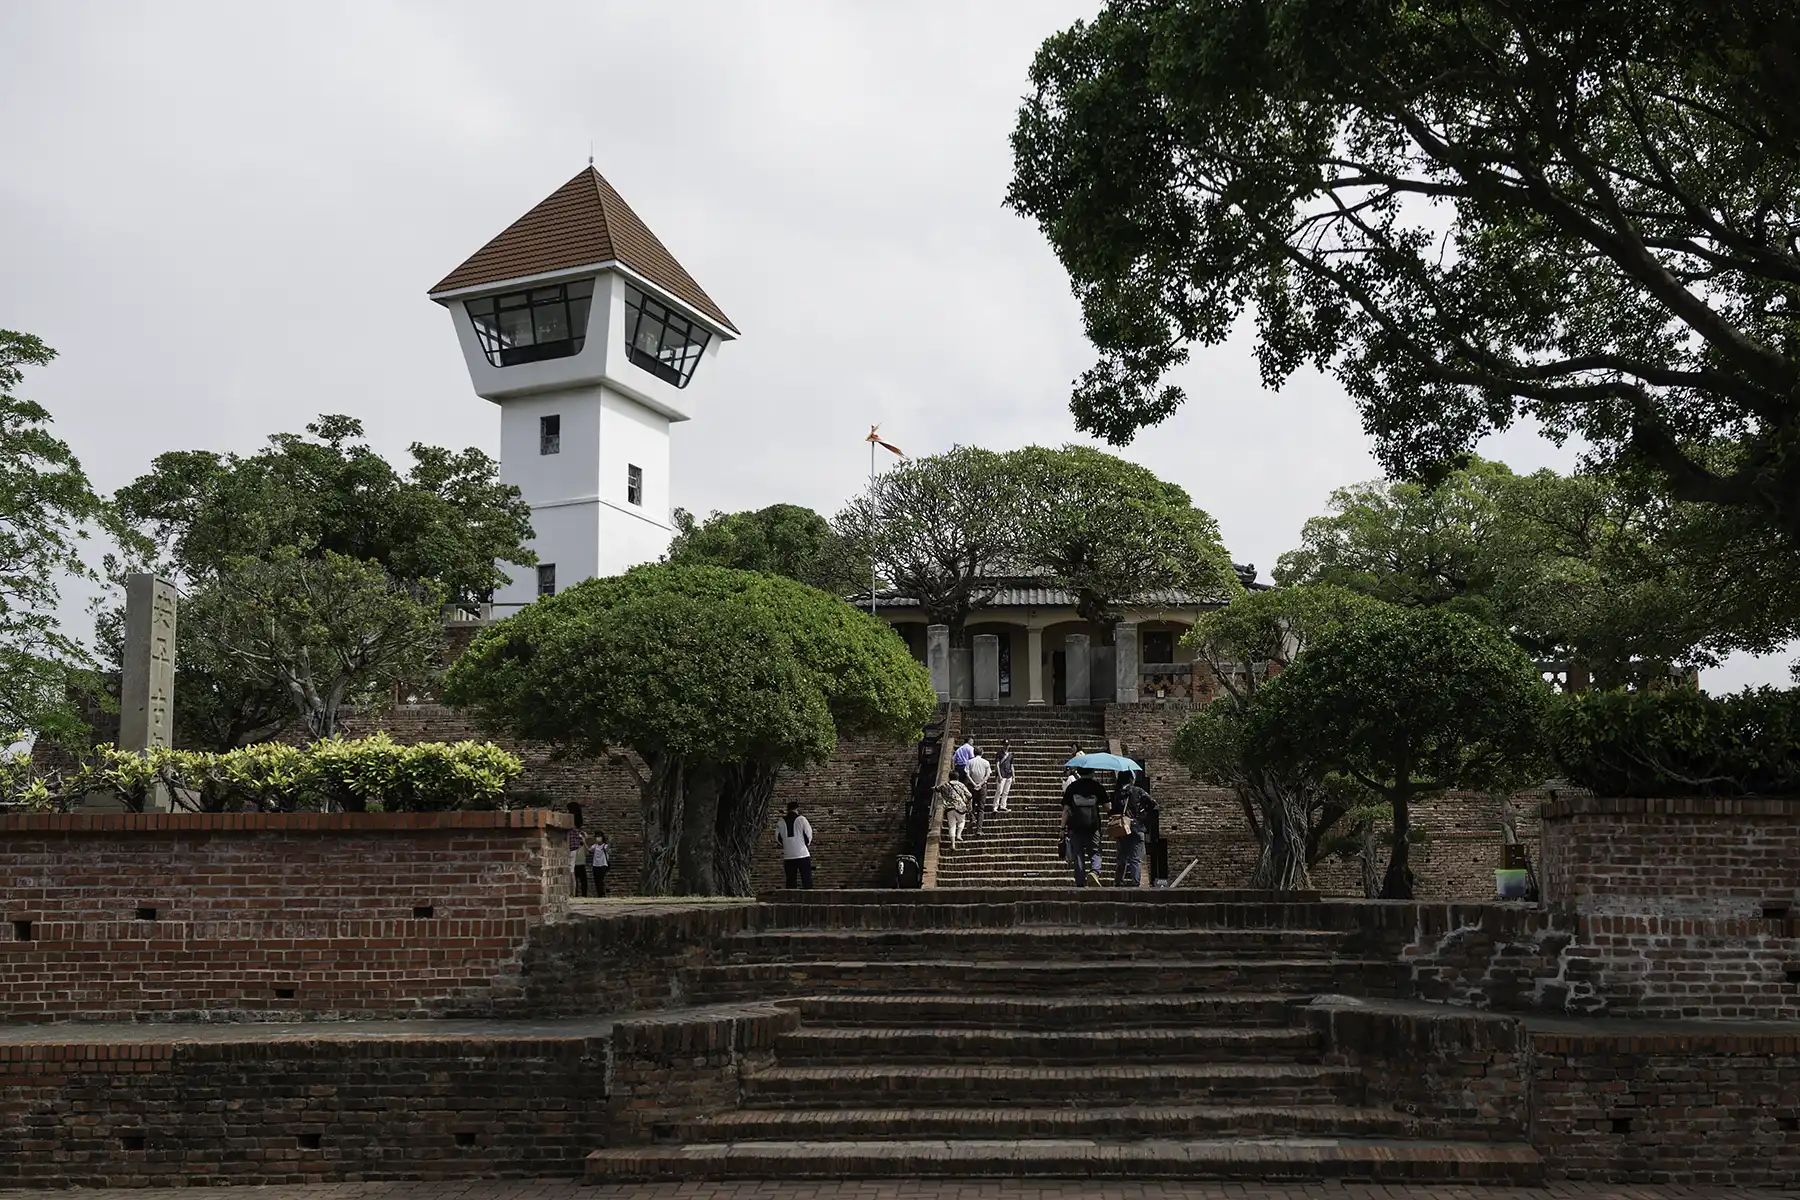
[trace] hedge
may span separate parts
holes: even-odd
[[[200,811],[432,811],[509,807],[507,788],[523,769],[519,758],[487,742],[399,744],[383,733],[360,739],[331,738],[302,747],[270,742],[221,753],[164,749],[142,754],[99,745],[91,762],[65,777],[39,775],[27,756],[16,755],[0,764],[0,795],[11,808],[57,809],[95,792],[114,794],[133,810],[140,810],[158,782],[169,790],[177,807]]]
[[[1690,688],[1632,692],[1604,691],[1557,697],[1550,724],[1551,749],[1564,778],[1599,795],[1629,797],[1708,795],[1800,795],[1800,691],[1765,687],[1714,698]]]

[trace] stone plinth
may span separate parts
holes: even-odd
[[[1086,634],[1068,634],[1064,640],[1065,664],[1065,700],[1069,705],[1085,705],[1091,701],[1090,657],[1090,637]]]
[[[978,705],[993,705],[999,702],[999,636],[992,634],[980,634],[973,637],[973,702]]]

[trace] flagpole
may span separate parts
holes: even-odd
[[[871,576],[870,611],[872,618],[876,613],[877,571],[873,555],[871,555]],[[869,442],[870,450],[870,474],[869,478],[872,502],[875,483],[876,465],[876,443],[872,436]],[[871,435],[875,432],[872,428]]]

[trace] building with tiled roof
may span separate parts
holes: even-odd
[[[941,698],[1004,705],[1107,703],[1190,697],[1193,689],[1193,654],[1180,640],[1204,612],[1222,607],[1227,598],[1175,590],[1151,591],[1122,606],[1123,619],[1109,628],[1087,620],[1077,612],[1075,594],[1041,577],[1019,576],[993,580],[995,591],[968,619],[961,647],[950,647],[947,627],[930,625],[918,599],[890,588],[848,598],[887,620],[930,669]],[[1246,588],[1261,588],[1253,565],[1235,565],[1239,580]]]
[[[503,613],[590,577],[615,574],[662,556],[673,536],[669,427],[697,415],[719,346],[739,335],[726,313],[591,163],[487,242],[429,290],[429,298],[448,309],[476,393],[501,408],[501,480],[519,487],[532,512],[537,567],[520,570],[493,599]]]

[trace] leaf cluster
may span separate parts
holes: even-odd
[[[1715,698],[1691,688],[1678,686],[1654,690],[1589,692],[1557,697],[1550,714],[1549,735],[1557,765],[1564,778],[1601,796],[1657,797],[1699,795],[1800,795],[1800,691],[1764,687]]]
[[[697,522],[691,513],[678,509],[675,514],[677,532],[665,560],[680,565],[708,565],[784,576],[836,595],[848,595],[869,586],[872,571],[867,557],[854,553],[819,513],[799,505],[776,504],[758,510],[732,513],[713,512],[704,522]]]

